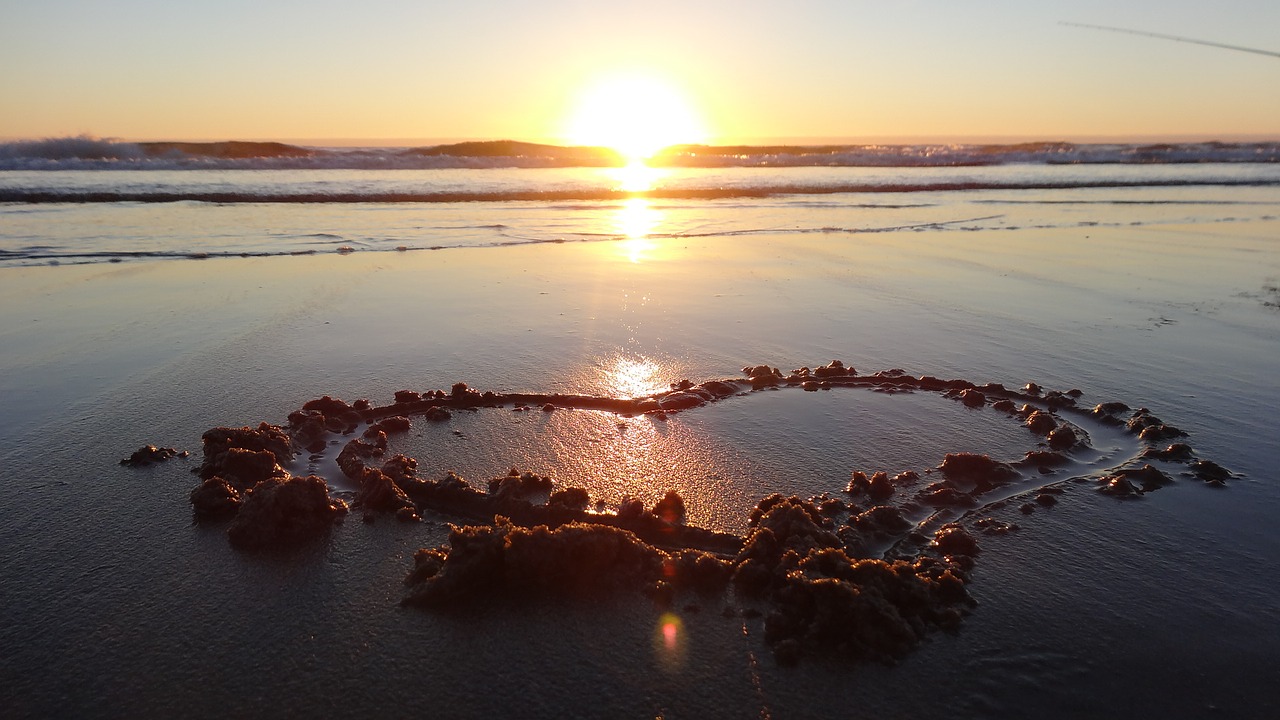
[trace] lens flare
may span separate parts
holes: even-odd
[[[662,628],[663,641],[666,651],[675,651],[679,637],[679,630],[678,619],[674,620],[663,621]]]
[[[683,623],[678,616],[670,612],[665,612],[659,617],[653,640],[654,649],[660,664],[668,671],[677,671],[682,667],[686,652],[687,638]]]

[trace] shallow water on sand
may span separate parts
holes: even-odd
[[[890,168],[823,167],[650,170],[637,193],[623,193],[630,181],[615,168],[516,169],[403,171],[256,171],[196,170],[0,171],[0,267],[251,256],[449,250],[458,248],[630,240],[627,253],[635,260],[663,242],[715,237],[724,242],[751,235],[816,234],[839,245],[842,237],[907,230],[928,234],[999,230],[1153,226],[1173,224],[1234,225],[1280,217],[1280,164],[1247,163],[1174,165],[1011,165],[987,167]],[[10,202],[7,193],[33,193],[47,197],[31,202]]]
[[[686,500],[691,524],[742,534],[748,513],[761,498],[775,492],[803,497],[843,492],[852,469],[923,472],[938,464],[946,453],[981,451],[1015,461],[1036,442],[1018,422],[998,412],[979,413],[933,393],[887,395],[866,390],[837,388],[816,396],[793,389],[724,400],[709,407],[675,414],[663,420],[644,415],[628,418],[597,411],[570,410],[514,412],[507,408],[460,414],[446,423],[419,422],[406,439],[396,438],[389,449],[418,459],[420,476],[437,477],[450,469],[477,484],[505,475],[513,467],[551,476],[561,486],[579,486],[614,507],[625,497],[636,497],[650,507],[669,490],[675,490]],[[351,482],[337,477],[340,486]]]
[[[98,716],[406,712],[427,706],[458,718],[493,714],[697,717],[836,715],[857,708],[892,717],[944,712],[989,717],[1116,715],[1272,717],[1279,707],[1273,583],[1280,547],[1270,522],[1280,508],[1277,486],[1280,326],[1272,288],[1280,272],[1276,221],[1005,231],[657,239],[635,261],[623,241],[416,253],[0,270],[0,391],[14,410],[1,420],[0,593],[6,613],[0,673],[16,716]],[[718,604],[681,612],[688,640],[677,658],[654,649],[657,611],[643,598],[607,605],[507,604],[441,616],[397,607],[412,551],[444,541],[446,516],[418,524],[345,522],[322,542],[283,555],[249,556],[231,550],[221,529],[189,524],[190,459],[136,471],[115,463],[144,442],[199,450],[199,434],[215,425],[278,422],[307,399],[325,394],[387,402],[396,389],[446,388],[459,380],[482,389],[606,393],[735,375],[743,365],[814,366],[836,357],[857,368],[1083,390],[1082,405],[1119,399],[1187,430],[1198,453],[1242,474],[1218,490],[1187,478],[1130,502],[1099,495],[1089,483],[1068,483],[1057,505],[1023,516],[1013,504],[992,514],[1022,526],[1016,533],[984,538],[971,589],[980,604],[955,635],[937,635],[895,667],[773,663],[754,623],[721,617]],[[479,482],[514,465],[593,486],[605,497],[662,492],[668,482],[698,498],[690,511],[709,524],[739,529],[743,511],[765,491],[839,492],[852,470],[924,470],[952,450],[982,450],[1015,458],[1035,440],[1009,419],[927,393],[894,396],[840,389],[754,394],[658,421],[579,411],[481,411],[435,427],[420,421],[402,442],[429,475],[450,467]],[[618,363],[653,360],[652,372]]]

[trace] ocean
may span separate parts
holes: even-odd
[[[1268,216],[1270,193],[1280,181],[1280,144],[1082,145],[1043,143],[1006,146],[947,145],[782,147],[692,148],[655,157],[650,167],[583,167],[583,153],[552,146],[478,142],[432,149],[394,148],[325,149],[283,145],[212,143],[187,145],[185,150],[89,139],[0,144],[0,198],[6,216],[0,240],[0,266],[174,258],[430,249],[605,240],[638,234],[652,237],[733,236],[748,233],[860,233],[902,230],[955,231],[1153,223],[1170,221],[1217,222]],[[200,230],[157,236],[155,222]],[[610,158],[593,154],[586,164],[606,164]]]
[[[501,142],[422,148],[323,148],[267,143],[137,143],[71,138],[0,145],[0,395],[10,410],[0,420],[0,608],[0,681],[13,717],[396,715],[550,717],[1080,716],[1273,717],[1280,707],[1276,593],[1280,378],[1280,143],[680,147],[633,167],[602,150]],[[862,547],[872,558],[913,548],[947,521],[961,523],[979,542],[966,588],[976,603],[955,629],[933,631],[891,663],[819,653],[781,662],[764,617],[733,593],[683,596],[668,609],[646,595],[523,597],[517,590],[442,611],[400,606],[416,549],[443,545],[461,517],[424,509],[421,523],[353,512],[319,540],[277,552],[244,552],[229,545],[225,523],[193,522],[190,498],[206,429],[279,422],[320,395],[389,405],[397,391],[447,390],[458,382],[502,396],[558,397],[552,408],[480,407],[434,423],[417,414],[387,450],[416,457],[420,478],[455,472],[479,488],[517,467],[587,491],[605,514],[636,498],[649,508],[670,489],[684,497],[690,525],[746,535],[752,508],[771,493],[859,503],[853,472],[919,473],[886,500],[909,525]],[[948,454],[974,453],[1013,463],[1048,446],[1018,416],[994,407],[1002,392],[1048,411],[1086,437],[1059,466],[1019,465],[1019,476],[966,505],[929,505],[923,494]],[[1208,483],[1184,460],[1151,458],[1170,441],[1144,440],[1089,411],[1112,401],[1160,417],[1201,458],[1226,468],[1225,481]],[[721,378],[743,391],[663,415],[594,409],[589,402],[651,397]],[[336,467],[336,445],[298,458],[290,471],[323,475],[335,497],[354,502],[358,487]],[[762,364],[800,373],[794,387],[749,391],[745,368]],[[134,469],[118,462],[145,443],[189,450],[192,456]],[[1150,462],[1169,482],[1118,495],[1109,480]],[[926,375],[986,388],[983,401],[929,389]],[[857,374],[822,384],[813,371],[839,358]],[[1070,392],[1076,409],[1054,405],[1048,391]]]

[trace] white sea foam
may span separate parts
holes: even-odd
[[[276,143],[135,143],[81,136],[0,144],[0,170],[64,170],[118,168],[154,170],[210,169],[342,169],[541,168],[615,165],[617,158],[604,150],[515,143],[469,143],[421,148],[331,148],[295,146]],[[939,167],[1007,165],[1112,164],[1280,163],[1280,142],[1229,143],[1093,144],[1037,142],[1014,144],[944,144],[780,146],[684,146],[670,149],[653,160],[655,164],[679,167]]]
[[[0,266],[117,262],[149,259],[253,256],[441,249],[624,240],[671,244],[696,238],[731,243],[750,235],[810,235],[839,239],[902,230],[924,233],[1252,222],[1280,216],[1280,163],[1166,165],[1007,165],[978,167],[884,168],[818,167],[762,168],[680,168],[664,170],[650,195],[636,197],[616,189],[617,177],[609,168],[231,171],[76,170],[0,172]]]

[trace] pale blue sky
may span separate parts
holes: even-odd
[[[1091,136],[1280,136],[1280,58],[1059,25],[1065,21],[1124,27],[1280,52],[1280,3],[1274,0],[1064,1],[1060,2],[795,0],[786,3],[745,0],[606,2],[583,0],[494,0],[448,1],[224,0],[185,4],[172,0],[0,0],[0,137],[42,137],[84,133],[133,139],[499,138],[559,141],[577,92],[591,79],[618,69],[644,69],[678,86],[705,118],[714,139],[995,136],[1076,139]]]

